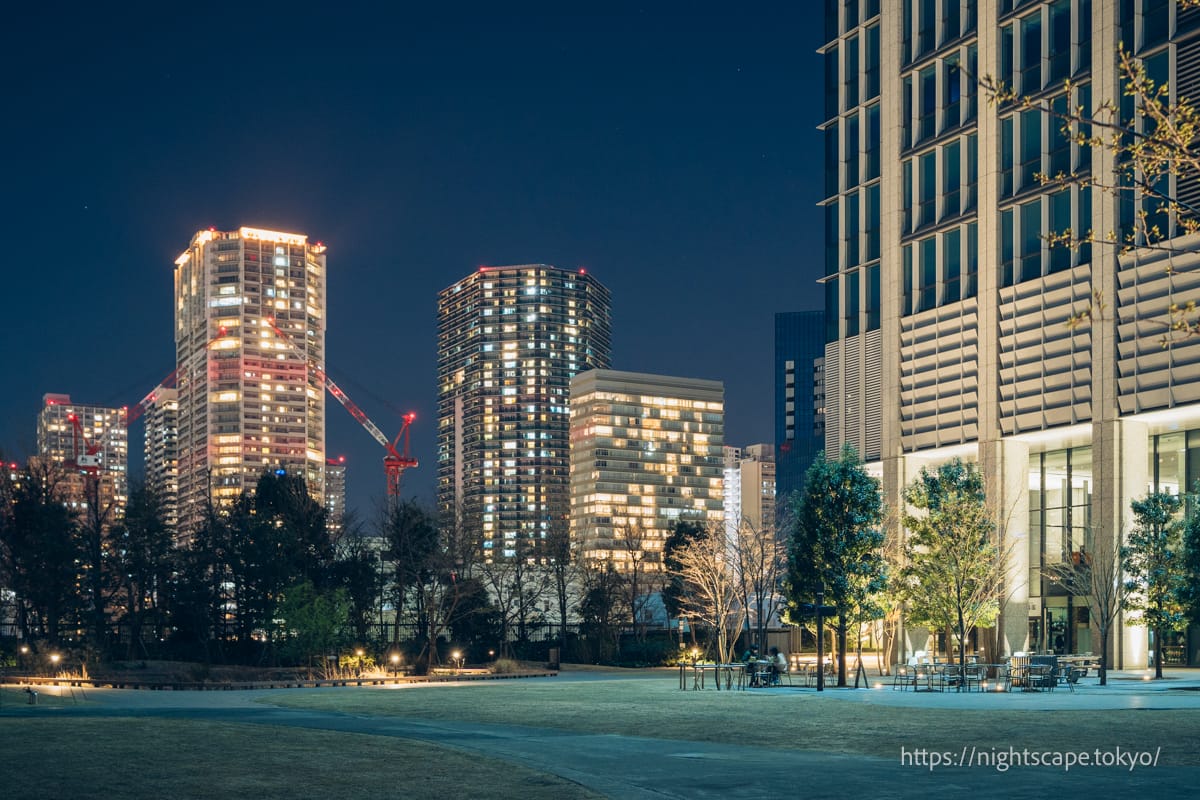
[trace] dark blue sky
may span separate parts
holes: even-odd
[[[399,428],[399,413],[416,410],[413,448],[423,467],[406,475],[409,493],[431,499],[434,476],[436,292],[483,264],[541,263],[586,267],[613,292],[614,368],[724,380],[729,444],[772,440],[772,313],[819,308],[821,155],[820,9],[816,3],[772,3],[740,12],[734,4],[650,3],[452,4],[441,10],[290,4],[273,10],[165,3],[139,10],[100,3],[85,13],[60,5],[10,16],[0,37],[3,269],[3,391],[0,395],[0,450],[21,459],[35,448],[35,418],[43,392],[66,392],[79,402],[132,405],[173,368],[172,268],[196,229],[247,225],[301,232],[328,245],[328,371],[389,435]],[[330,398],[327,448],[350,459],[350,505],[369,518],[383,497],[382,449]],[[140,424],[130,442],[141,449]]]

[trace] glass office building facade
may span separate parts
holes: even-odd
[[[1200,341],[1182,337],[1163,347],[1163,319],[1170,302],[1200,297],[1200,237],[1184,235],[1177,221],[1136,185],[1110,193],[1083,182],[1047,182],[1043,176],[1073,174],[1118,187],[1124,175],[1110,150],[1080,144],[1087,127],[1064,127],[1058,113],[1112,103],[1133,119],[1118,65],[1121,48],[1136,55],[1156,83],[1168,85],[1168,100],[1200,97],[1200,11],[1162,0],[830,0],[825,6],[825,298],[825,450],[853,443],[882,479],[887,500],[894,505],[919,469],[958,456],[981,464],[1012,551],[998,645],[1003,650],[1088,651],[1098,647],[1080,601],[1045,576],[1047,566],[1114,544],[1131,523],[1130,502],[1156,486],[1178,492],[1190,480],[1189,433],[1200,428]],[[1146,664],[1155,645],[1134,619],[1124,617],[1113,657],[1125,668]],[[990,102],[979,77],[992,76],[1034,102]],[[1199,643],[1159,643],[1162,657],[1196,662]],[[1156,188],[1190,203],[1200,188],[1168,176]],[[1136,222],[1141,214],[1168,239],[1168,247],[1150,247]],[[1068,321],[1098,298],[1102,308],[1083,326]],[[902,639],[905,649],[919,649],[927,632],[912,630]],[[1063,233],[1085,241],[1076,247],[1053,246]],[[1105,244],[1111,234],[1131,247]]]

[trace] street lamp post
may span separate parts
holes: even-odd
[[[819,589],[816,594],[817,645],[817,691],[824,691],[824,667],[823,662],[824,652],[823,633],[824,619],[823,614],[824,594],[823,589]]]

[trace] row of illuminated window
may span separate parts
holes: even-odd
[[[978,223],[972,222],[905,245],[902,251],[903,293],[901,313],[907,315],[976,296],[978,289]]]
[[[1087,241],[1092,231],[1091,188],[1075,186],[1004,209],[1000,213],[1000,286],[1005,287],[1065,270],[1090,261],[1090,245]]]

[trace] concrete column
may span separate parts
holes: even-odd
[[[1105,308],[1091,321],[1092,365],[1093,472],[1095,481],[1092,501],[1093,535],[1110,537],[1119,544],[1132,522],[1130,502],[1146,493],[1148,482],[1148,430],[1144,424],[1121,420],[1117,379],[1118,350],[1117,323],[1120,312],[1117,293],[1118,247],[1098,244],[1092,246],[1092,288],[1103,301]],[[1117,4],[1110,0],[1094,6],[1093,25],[1092,103],[1095,108],[1106,102],[1119,104],[1121,97],[1118,57],[1120,36]],[[1128,624],[1122,613],[1119,627],[1114,632],[1115,664],[1116,668],[1143,668],[1147,662],[1147,635],[1144,626]],[[1093,227],[1098,239],[1118,230],[1118,196],[1092,189]],[[1107,147],[1093,150],[1093,170],[1102,184],[1115,184],[1116,167],[1114,155]]]
[[[1093,424],[1093,465],[1094,489],[1092,499],[1092,524],[1094,537],[1106,537],[1112,546],[1119,547],[1133,523],[1131,501],[1145,495],[1150,480],[1148,460],[1149,452],[1149,431],[1144,423],[1117,419]],[[1113,636],[1112,663],[1119,669],[1144,668],[1147,664],[1147,635],[1145,627],[1129,621],[1123,612]]]
[[[1001,546],[1006,562],[1005,592],[1002,598],[995,642],[997,652],[989,653],[989,657],[998,657],[1028,649],[1028,616],[1031,574],[1028,477],[1029,469],[1029,447],[1027,443],[1013,440],[995,440],[981,443],[979,458],[985,477],[988,502],[999,530]]]

